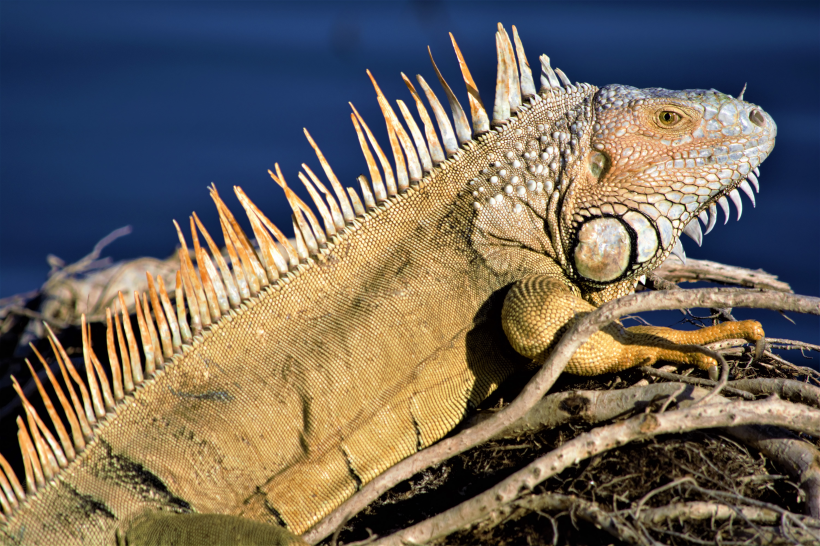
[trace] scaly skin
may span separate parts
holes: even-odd
[[[691,90],[676,92],[663,89],[638,89],[614,84],[600,89],[588,106],[574,109],[579,113],[564,122],[564,126],[576,126],[567,139],[553,139],[553,146],[560,150],[551,157],[569,157],[565,170],[558,172],[558,179],[569,179],[560,207],[560,252],[554,254],[556,262],[564,264],[563,275],[536,275],[520,281],[508,294],[504,311],[504,330],[517,352],[532,358],[549,349],[577,317],[594,309],[576,296],[596,305],[633,291],[634,279],[663,263],[686,224],[717,199],[735,188],[772,150],[776,128],[773,120],[758,107],[713,91]],[[689,349],[674,348],[675,344],[703,344],[734,337],[754,341],[763,338],[762,326],[753,321],[744,321],[682,334],[666,328],[635,327],[624,330],[614,323],[592,337],[574,356],[565,370],[571,373],[590,375],[616,371],[662,359],[693,364],[703,369],[716,365],[712,358]],[[613,222],[611,218],[635,218],[654,227],[633,231],[622,244],[594,253],[595,264],[584,263],[585,254],[577,250],[580,231],[585,223],[603,217],[619,230],[624,222]],[[591,279],[579,272],[579,268],[597,278]],[[575,146],[586,154],[572,153]],[[607,279],[616,274],[624,278]],[[494,172],[508,167],[502,164]],[[597,282],[603,276],[609,282]]]
[[[292,533],[301,534],[367,482],[398,461],[440,439],[517,368],[550,348],[573,321],[604,302],[632,291],[639,277],[664,261],[688,221],[734,187],[771,152],[776,132],[774,121],[757,106],[711,91],[675,91],[582,85],[564,90],[545,89],[503,125],[466,145],[422,181],[337,236],[286,281],[273,284],[216,323],[98,424],[86,449],[53,480],[28,498],[1,528],[4,544],[112,544],[119,538],[130,544],[197,544],[205,540],[246,544],[298,541],[295,536],[269,524],[284,524]],[[758,322],[746,321],[684,333],[664,328],[607,326],[575,353],[567,372],[596,375],[662,359],[707,368],[716,362],[689,346],[734,337],[756,340],[764,335]]]

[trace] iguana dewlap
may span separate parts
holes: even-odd
[[[753,198],[757,167],[773,149],[777,126],[760,107],[712,90],[674,91],[572,83],[542,55],[541,89],[537,93],[522,46],[514,31],[515,48],[499,24],[497,88],[491,121],[459,50],[455,47],[468,92],[473,127],[436,68],[454,114],[453,124],[422,77],[417,88],[405,77],[421,126],[402,100],[392,105],[375,86],[391,140],[386,154],[356,111],[351,118],[369,170],[359,178],[362,197],[341,186],[310,135],[331,189],[305,164],[299,176],[313,198],[321,220],[289,189],[277,164],[275,175],[294,211],[295,246],[235,187],[258,243],[254,247],[213,188],[228,256],[225,260],[194,214],[191,223],[196,270],[181,232],[180,271],[175,279],[149,279],[149,294],[136,294],[137,323],[112,311],[108,318],[107,367],[85,342],[85,382],[51,334],[62,382],[46,368],[52,387],[39,387],[52,422],[46,425],[27,402],[18,435],[26,467],[25,488],[0,458],[1,543],[28,545],[259,543],[285,543],[307,530],[366,483],[398,461],[440,439],[515,370],[551,348],[573,321],[603,302],[631,292],[640,278],[680,248],[681,231],[700,242],[699,217],[710,231],[717,217],[716,203],[728,210],[727,196],[740,210],[739,190]],[[683,333],[668,328],[607,326],[580,348],[566,369],[575,374],[599,374],[664,359],[708,368],[716,363],[690,346],[728,338],[760,339],[761,325],[745,320]],[[441,140],[418,92],[431,104]],[[173,303],[165,287],[176,289]]]

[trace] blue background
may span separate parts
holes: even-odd
[[[745,98],[771,112],[779,127],[776,149],[763,165],[757,209],[745,198],[742,222],[719,223],[700,248],[684,237],[688,256],[770,271],[791,284],[798,293],[817,295],[820,287],[820,166],[819,86],[820,82],[820,4],[787,2],[547,2],[231,3],[169,2],[1,2],[0,13],[0,297],[34,289],[45,280],[48,252],[72,262],[89,252],[97,241],[116,227],[132,224],[133,234],[112,244],[105,253],[117,259],[171,255],[177,242],[171,219],[183,220],[196,209],[212,233],[220,232],[206,188],[213,181],[237,211],[230,188],[238,183],[273,220],[289,232],[289,209],[283,195],[266,173],[278,160],[293,188],[300,185],[295,175],[302,161],[319,166],[301,131],[307,126],[346,186],[366,169],[348,116],[350,99],[385,143],[383,124],[365,69],[369,67],[390,99],[410,98],[399,77],[400,70],[435,80],[425,49],[429,43],[445,76],[467,104],[447,32],[454,32],[486,102],[491,103],[494,83],[496,21],[519,28],[531,65],[543,51],[574,81],[682,88],[715,88],[734,95],[748,82]],[[820,343],[819,318],[794,316],[796,327],[775,313],[738,311],[738,316],[762,316],[768,335]],[[673,313],[652,322],[669,325],[681,316]]]

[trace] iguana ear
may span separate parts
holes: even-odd
[[[305,541],[282,527],[257,522],[235,516],[212,514],[178,514],[155,512],[146,514],[134,521],[124,533],[118,532],[118,543],[130,546],[189,546],[212,545],[250,546],[286,546],[307,545]]]

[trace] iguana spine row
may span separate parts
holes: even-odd
[[[298,176],[310,194],[322,220],[322,225],[309,207],[288,186],[278,164],[270,175],[282,188],[291,207],[296,246],[255,205],[237,185],[234,190],[247,215],[259,248],[255,248],[213,186],[209,190],[216,205],[231,268],[194,211],[190,219],[193,253],[200,268],[195,268],[181,227],[174,221],[178,233],[180,268],[176,275],[173,304],[162,276],[155,279],[147,272],[149,293],[133,292],[139,338],[132,327],[124,294],[119,293],[120,314],[107,308],[107,351],[111,380],[90,344],[90,329],[83,315],[81,327],[86,378],[82,378],[52,329],[46,324],[47,333],[69,397],[39,351],[30,344],[44,368],[68,423],[67,428],[29,360],[25,359],[58,438],[42,420],[14,377],[13,384],[24,406],[26,420],[17,417],[18,439],[25,468],[25,489],[7,460],[0,453],[0,506],[7,519],[73,462],[86,448],[119,404],[190,349],[192,343],[208,335],[211,326],[231,317],[264,290],[276,290],[314,264],[313,257],[334,247],[332,237],[343,237],[426,182],[426,175],[437,169],[445,169],[461,146],[473,146],[490,128],[488,115],[456,40],[450,35],[467,88],[473,124],[471,132],[464,111],[429,54],[454,114],[455,130],[436,95],[421,75],[416,76],[438,122],[434,123],[412,82],[402,73],[403,79],[413,97],[425,130],[423,134],[403,100],[396,100],[413,140],[407,133],[368,69],[387,127],[396,173],[364,120],[352,105],[351,119],[371,176],[359,175],[362,201],[350,186],[345,191],[314,139],[304,130],[332,187],[332,194],[306,163]],[[509,36],[500,24],[496,37],[499,71],[492,124],[495,131],[503,132],[508,119],[527,105],[526,100],[539,100],[516,27],[512,27],[518,63]],[[552,69],[547,55],[541,55],[541,93],[570,94],[579,91],[559,69]],[[533,182],[531,190],[550,191]],[[200,244],[197,228],[206,242],[207,249]],[[368,142],[375,152],[384,175],[380,171]],[[439,143],[435,126],[443,134]]]
[[[212,185],[228,259],[224,258],[195,213],[190,217],[191,252],[178,224],[180,268],[173,287],[148,275],[148,293],[133,293],[138,328],[133,328],[122,293],[119,313],[107,311],[108,372],[92,350],[88,325],[82,320],[84,379],[51,330],[47,332],[64,380],[57,381],[38,352],[66,418],[62,420],[38,379],[37,386],[57,433],[55,437],[20,391],[27,417],[18,421],[26,488],[0,458],[0,504],[6,517],[0,535],[11,544],[95,543],[123,536],[140,545],[158,535],[173,544],[177,531],[191,544],[228,536],[239,526],[251,533],[302,533],[366,483],[398,461],[440,439],[514,371],[533,364],[577,318],[601,303],[631,292],[641,276],[680,248],[679,233],[699,238],[696,215],[714,225],[714,201],[727,203],[772,149],[777,126],[759,107],[709,89],[681,91],[573,84],[542,55],[539,94],[514,26],[512,41],[500,25],[496,35],[498,74],[492,122],[453,38],[470,103],[472,131],[462,107],[433,62],[454,116],[452,123],[424,78],[417,76],[419,89],[402,73],[420,116],[423,131],[402,101],[397,101],[406,129],[370,74],[386,124],[394,167],[355,108],[350,116],[369,171],[358,177],[362,194],[342,186],[313,139],[305,132],[330,183],[330,191],[306,165],[298,177],[312,197],[319,217],[290,189],[277,163],[271,177],[281,186],[292,209],[295,245],[235,186],[234,190],[254,231],[255,248]],[[759,323],[744,320],[687,333],[658,327],[605,326],[575,353],[565,371],[578,374],[599,374],[665,359],[709,369],[716,361],[689,345],[740,337],[752,341],[764,336]]]

